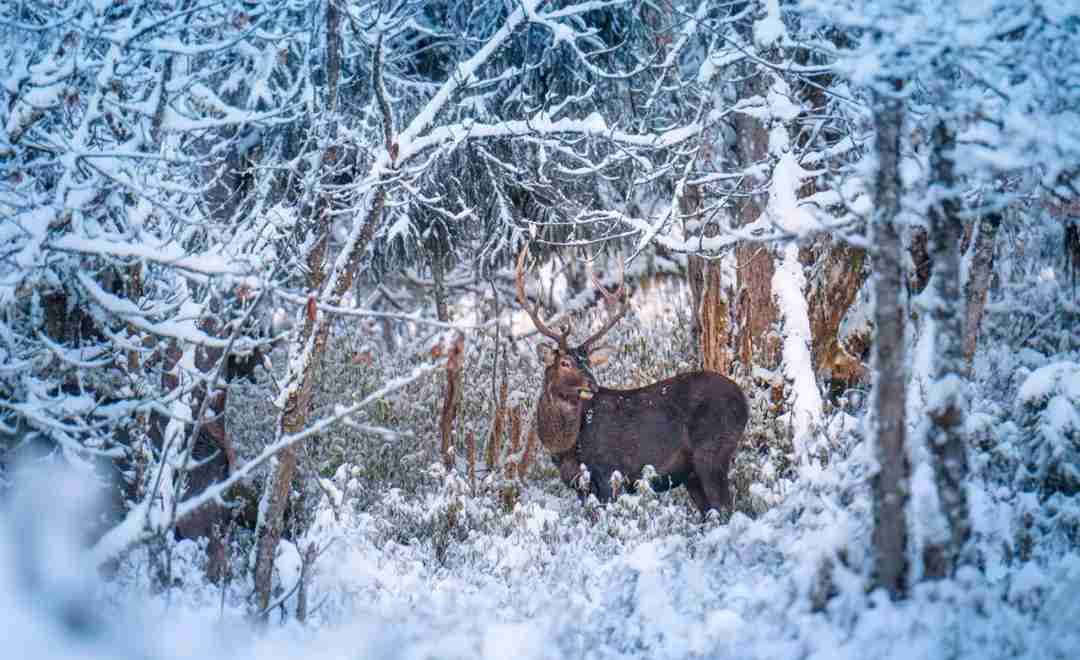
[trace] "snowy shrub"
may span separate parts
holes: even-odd
[[[1020,387],[1017,396],[1017,419],[1020,426],[1019,440],[1024,457],[1023,474],[1019,476],[1023,490],[1037,490],[1044,497],[1054,493],[1073,495],[1080,493],[1080,362],[1062,361],[1049,364],[1032,372]]]
[[[1077,398],[1067,394],[1076,373],[1075,363],[1063,360],[1032,371],[1018,386],[1013,407],[1008,407],[984,400],[968,418],[967,429],[970,439],[969,460],[973,482],[967,491],[974,524],[972,549],[979,565],[991,575],[1002,577],[1011,567],[1034,561],[1043,565],[1080,547],[1080,497],[1076,489],[1077,451]]]
[[[1062,257],[1064,223],[1018,213],[1012,220],[1010,243],[1018,249],[998,249],[996,267],[998,272],[981,329],[978,352],[974,361],[975,380],[981,384],[985,398],[999,402],[1010,401],[1029,374],[1054,360],[1069,359],[1075,361],[1080,358],[1080,307],[1077,303],[1074,286],[1068,281],[1068,268]]]

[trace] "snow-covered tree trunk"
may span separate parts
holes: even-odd
[[[994,256],[997,233],[1001,223],[1001,213],[991,212],[982,216],[977,224],[976,234],[971,254],[965,287],[966,315],[964,346],[964,358],[968,366],[972,364],[978,343],[978,339],[994,267]]]
[[[805,264],[813,264],[808,270],[809,288],[807,299],[810,330],[813,371],[828,382],[832,394],[838,395],[864,381],[868,372],[859,355],[850,354],[840,340],[842,324],[869,275],[866,249],[849,243],[831,234],[821,233],[809,246],[805,246],[799,258]],[[837,83],[834,73],[826,72],[818,75],[809,76],[796,87],[806,112],[815,117],[831,113],[829,89]],[[806,179],[798,192],[799,198],[816,197],[830,190],[832,186],[826,177],[815,176]],[[798,131],[793,141],[798,149],[814,148],[815,131]],[[817,56],[812,49],[795,48],[793,60],[804,66],[814,62]],[[844,38],[838,33],[831,37],[841,42]],[[825,133],[836,129],[825,127]]]
[[[872,535],[874,580],[896,599],[905,595],[908,564],[906,554],[907,540],[906,505],[908,500],[910,469],[905,440],[905,418],[907,354],[905,340],[906,312],[904,302],[904,256],[898,220],[902,187],[900,175],[900,133],[903,122],[903,103],[897,95],[901,86],[897,82],[895,91],[877,93],[874,111],[878,165],[875,181],[875,207],[872,228],[872,244],[876,250],[874,268],[874,308],[876,335],[873,344],[873,363],[875,374],[873,402],[876,425],[875,441],[878,470],[873,479],[874,530]]]
[[[793,438],[792,443],[797,463],[807,462],[816,451],[815,435],[821,424],[822,410],[822,401],[813,370],[811,355],[811,329],[805,292],[806,280],[799,257],[798,243],[791,242],[780,249],[780,263],[773,277],[771,285],[776,294],[776,300],[782,327],[782,366],[785,378]]]
[[[302,331],[290,346],[289,371],[284,391],[284,402],[277,426],[277,439],[302,432],[310,414],[314,372],[324,351],[330,328],[330,319],[327,312],[318,313],[315,298],[310,298],[304,313]],[[256,534],[257,545],[254,584],[256,595],[256,612],[267,617],[273,582],[273,570],[278,545],[283,531],[284,517],[297,465],[296,446],[289,446],[280,451],[273,462],[260,506]],[[326,47],[327,109],[331,120],[330,143],[322,153],[323,172],[331,172],[336,161],[337,149],[333,118],[337,103],[336,92],[340,69],[340,17],[335,0],[328,0],[326,7]],[[314,206],[315,239],[307,255],[309,292],[322,292],[327,274],[328,246],[330,238],[332,201],[329,192],[323,192]],[[349,255],[349,267],[339,273],[328,302],[336,305],[351,285],[360,256],[368,245],[364,243],[351,246],[354,253]],[[380,188],[376,193],[368,223],[374,225],[381,214],[385,192]],[[374,64],[378,67],[380,54],[377,47]]]
[[[933,466],[939,501],[948,524],[948,538],[929,543],[924,550],[925,575],[931,579],[952,575],[971,530],[965,486],[968,470],[965,438],[963,432],[965,415],[964,396],[966,363],[963,356],[965,313],[960,283],[960,246],[963,234],[954,170],[955,133],[945,120],[939,120],[932,129],[930,163],[932,199],[928,212],[928,233],[933,265],[931,280],[932,294],[929,312],[933,334],[934,354],[933,379],[929,391],[927,440],[934,462]]]
[[[807,281],[799,243],[793,239],[777,245],[775,271],[770,283],[773,292],[780,336],[780,365],[783,375],[784,414],[792,431],[791,448],[795,464],[806,464],[815,456],[821,456],[816,433],[821,427],[823,408],[815,374],[811,348],[813,343],[807,294]],[[800,194],[810,174],[800,166],[792,151],[787,131],[782,128],[772,130],[770,137],[770,152],[782,154],[773,171],[767,215],[795,235],[807,235],[813,228],[810,216],[800,204]]]
[[[702,368],[730,376],[732,366],[731,337],[732,333],[730,287],[725,286],[722,276],[723,260],[711,260],[701,259],[699,272],[701,296],[697,306],[700,329],[699,345],[701,353]]]

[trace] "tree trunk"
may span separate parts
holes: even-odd
[[[807,302],[811,334],[812,361],[814,372],[830,384],[830,393],[837,397],[866,380],[868,373],[860,354],[851,354],[842,343],[839,335],[844,318],[855,303],[869,274],[866,250],[835,239],[829,234],[823,234],[800,252],[800,261],[812,270],[810,289]],[[796,88],[812,116],[828,115],[829,91],[835,83],[833,74],[824,73],[807,77]],[[800,151],[817,148],[812,142],[815,138],[834,143],[844,139],[836,124],[824,123],[821,133],[800,131],[795,141]],[[815,61],[814,50],[807,48],[795,48],[794,60],[802,66],[812,66]],[[806,180],[799,193],[800,197],[808,197],[821,191],[822,178],[814,177]],[[844,35],[833,33],[827,37],[841,47],[850,47]]]
[[[803,265],[799,259],[799,247],[794,241],[781,247],[781,258],[772,283],[778,302],[778,311],[782,326],[782,366],[786,384],[791,390],[791,394],[784,397],[790,406],[789,417],[793,432],[792,446],[796,463],[808,463],[812,458],[819,455],[815,434],[822,424],[823,406],[813,368],[811,347],[812,343],[811,328],[807,300],[804,292],[806,281]]]
[[[740,365],[746,374],[752,374],[755,365],[772,371],[778,364],[780,355],[778,338],[771,331],[777,316],[771,283],[775,272],[774,257],[767,245],[742,242],[736,249],[737,270],[737,328],[735,342]],[[752,211],[746,210],[743,215],[750,215]]]
[[[925,575],[931,578],[941,578],[952,575],[971,530],[968,505],[964,485],[968,472],[966,449],[963,433],[964,419],[964,313],[961,303],[960,270],[960,249],[964,228],[955,191],[954,161],[955,135],[945,121],[938,121],[933,130],[930,160],[931,186],[939,192],[928,211],[928,232],[933,264],[931,283],[934,293],[929,312],[932,323],[935,361],[933,379],[929,399],[927,441],[934,460],[934,472],[940,503],[949,527],[948,537],[927,544],[924,553]]]
[[[809,300],[809,310],[812,344],[812,358],[815,371],[831,383],[830,391],[838,395],[863,381],[868,374],[860,355],[852,355],[841,342],[840,331],[844,318],[858,298],[859,292],[868,277],[869,270],[866,266],[866,250],[826,239],[821,239],[804,261],[813,264],[817,273]]]
[[[451,470],[455,462],[455,449],[453,441],[453,427],[460,397],[461,374],[463,365],[464,335],[459,332],[455,336],[448,353],[446,386],[443,395],[443,405],[440,417],[440,456],[446,470]],[[445,237],[438,231],[431,251],[431,266],[437,317],[440,322],[449,323],[451,319],[448,303],[445,282]]]
[[[993,271],[995,246],[997,234],[1001,221],[1001,213],[993,212],[981,217],[978,223],[977,233],[965,287],[966,309],[966,321],[964,343],[964,359],[969,367],[973,362]]]
[[[702,260],[701,269],[702,296],[698,307],[701,330],[699,342],[703,369],[727,375],[732,372],[732,329],[730,297],[730,289],[724,287],[721,274],[723,264],[718,260]]]
[[[319,197],[314,209],[317,238],[307,256],[309,275],[309,291],[313,292],[306,310],[302,331],[290,347],[289,368],[300,363],[299,372],[291,371],[284,390],[288,392],[284,407],[278,419],[277,439],[301,432],[306,425],[310,410],[315,368],[324,351],[330,327],[327,313],[319,314],[314,293],[323,291],[330,230],[330,214],[332,202],[328,193]],[[284,516],[297,464],[296,447],[290,446],[278,453],[264,495],[265,506],[256,529],[257,549],[254,581],[257,611],[265,618],[270,601],[276,552],[283,530]],[[355,244],[346,269],[334,284],[329,303],[336,304],[352,284],[353,275],[381,214],[385,193],[380,187],[372,203],[372,212],[364,229],[367,239],[362,238]],[[334,93],[340,72],[340,50],[339,16],[336,3],[331,1],[327,3],[326,21],[327,35],[327,88]],[[337,158],[335,122],[331,119],[329,146],[323,155],[321,166],[327,173],[332,172]],[[336,96],[329,95],[327,105],[331,118],[336,110]],[[299,359],[306,354],[307,361]]]
[[[775,269],[773,252],[768,245],[744,241],[736,247],[737,276],[735,300],[737,327],[735,335],[735,352],[743,370],[749,377],[755,366],[771,370],[778,366],[780,355],[779,339],[771,331],[778,314],[773,298],[772,283]],[[738,168],[745,168],[767,159],[769,140],[768,126],[759,117],[740,113],[736,118]],[[739,210],[739,225],[748,225],[758,220],[767,202],[768,191],[764,187],[765,181],[747,179],[743,186],[744,199]],[[756,70],[740,86],[739,94],[740,98],[764,97],[772,77]]]
[[[703,335],[702,304],[707,284],[705,270],[708,260],[698,255],[689,255],[687,263],[687,282],[689,287],[691,300],[691,345],[695,352],[695,360],[700,367],[704,368],[704,347],[702,343]]]
[[[442,236],[437,236],[432,239],[432,247],[430,251],[430,259],[437,318],[440,322],[448,323],[450,319],[445,282],[445,253]]]
[[[461,375],[463,370],[464,346],[464,334],[458,331],[448,349],[446,366],[447,374],[447,379],[443,397],[443,405],[439,420],[440,440],[440,457],[447,471],[451,470],[455,463],[455,447],[453,441],[453,425],[460,398]]]
[[[916,296],[924,291],[930,280],[933,263],[933,257],[929,241],[929,233],[925,227],[915,227],[911,230],[909,253],[913,267],[913,272],[908,279],[909,295]]]
[[[691,255],[688,260],[688,278],[690,285],[693,308],[692,342],[698,351],[699,362],[703,369],[727,375],[731,369],[732,353],[731,349],[732,333],[730,302],[730,290],[725,290],[721,277],[722,265],[720,259],[709,259],[696,255]],[[679,204],[684,217],[692,217],[700,211],[702,205],[700,186],[685,185]],[[713,237],[719,230],[713,222],[699,228],[705,237]]]
[[[875,301],[874,310],[877,335],[873,345],[873,361],[875,370],[874,409],[876,420],[876,452],[880,467],[873,479],[874,528],[872,536],[875,582],[888,590],[893,599],[902,598],[905,592],[908,563],[906,557],[907,536],[906,509],[910,468],[905,445],[906,363],[903,249],[898,223],[901,189],[899,166],[901,129],[903,121],[903,103],[897,97],[879,95],[875,101],[876,144],[879,162],[875,180],[876,210],[872,227],[874,244],[877,248],[874,285]]]

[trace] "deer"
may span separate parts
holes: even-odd
[[[557,467],[562,481],[572,488],[583,486],[581,498],[591,493],[603,504],[617,496],[618,479],[611,479],[618,471],[627,491],[633,492],[648,465],[656,472],[648,483],[656,493],[684,485],[704,520],[710,509],[732,509],[729,470],[749,418],[748,404],[742,389],[726,376],[708,370],[685,373],[635,389],[616,389],[600,386],[591,369],[608,361],[615,348],[598,343],[630,309],[625,289],[625,273],[621,265],[618,289],[609,292],[592,272],[590,279],[610,308],[619,305],[598,330],[574,348],[570,344],[571,325],[565,322],[560,333],[549,328],[539,317],[539,302],[530,308],[524,289],[526,245],[518,256],[515,280],[518,300],[539,333],[554,343],[541,343],[537,350],[545,371],[534,417],[539,439]],[[587,471],[588,482],[579,481]]]

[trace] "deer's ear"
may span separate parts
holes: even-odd
[[[592,350],[589,354],[589,361],[591,366],[597,366],[605,364],[616,352],[616,348],[608,345],[603,345]]]
[[[540,344],[537,348],[538,355],[545,366],[551,366],[554,362],[556,358],[556,352],[549,344]]]

